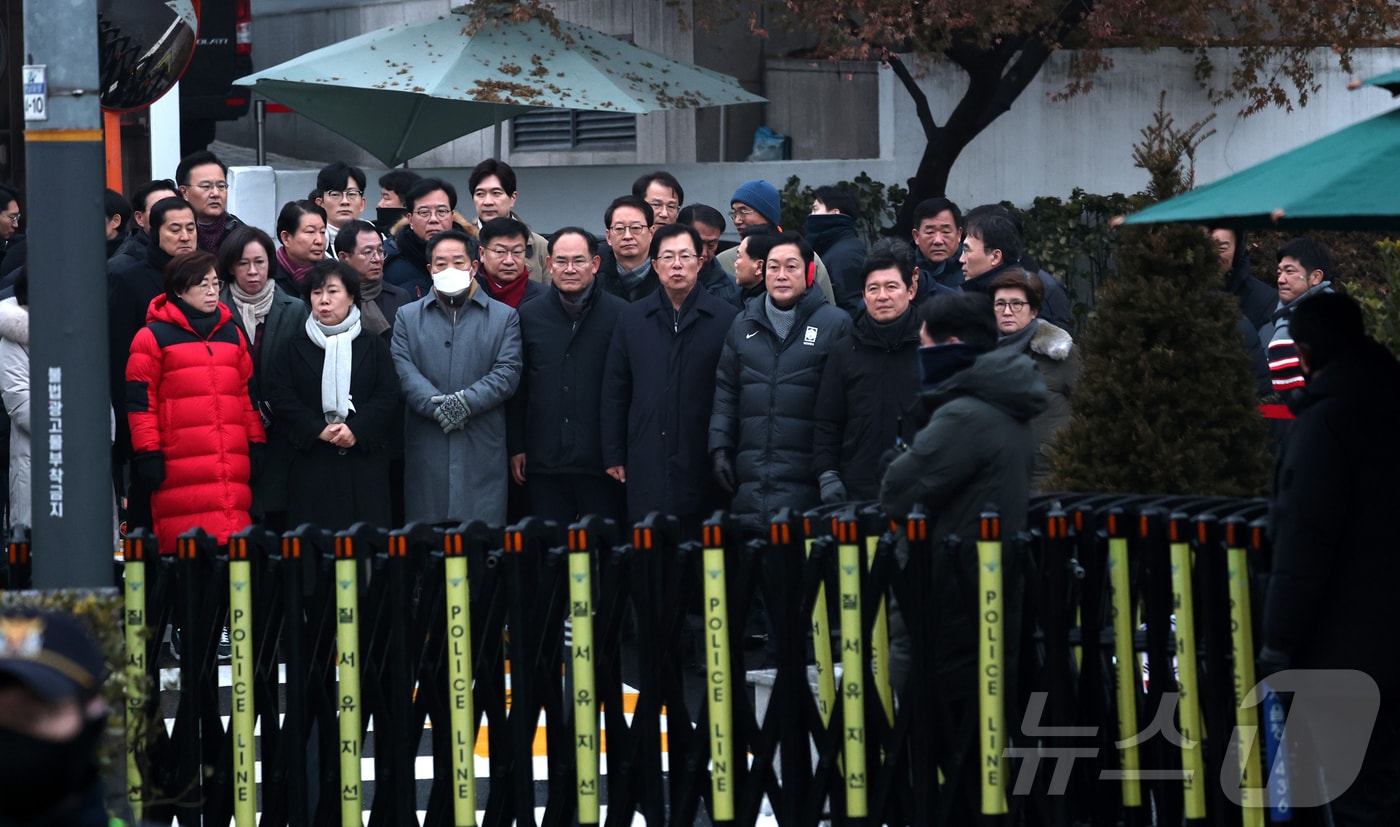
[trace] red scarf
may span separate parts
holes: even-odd
[[[285,247],[277,249],[276,256],[278,261],[281,266],[291,277],[299,287],[304,280],[314,264],[304,265],[297,264],[292,261],[286,251]]]
[[[492,298],[513,308],[517,308],[522,300],[528,285],[528,267],[522,271],[520,276],[508,284],[501,285],[496,283],[488,277],[484,278],[483,282]]]

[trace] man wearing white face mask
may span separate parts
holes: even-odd
[[[405,399],[405,520],[462,521],[477,519],[498,527],[506,520],[507,466],[504,403],[514,394],[520,379],[523,355],[517,311],[488,297],[475,280],[477,264],[472,253],[473,240],[462,231],[448,230],[434,236],[426,247],[432,290],[423,298],[400,309],[393,330],[391,350]]]

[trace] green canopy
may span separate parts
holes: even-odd
[[[1400,108],[1358,123],[1276,157],[1128,216],[1125,223],[1134,224],[1177,222],[1225,222],[1244,229],[1294,229],[1400,231]]]
[[[470,17],[452,12],[424,22],[391,26],[339,42],[235,81],[350,139],[390,167],[447,142],[538,107],[638,113],[765,101],[743,89],[735,78],[659,55],[586,27],[559,21],[494,19],[469,36]]]

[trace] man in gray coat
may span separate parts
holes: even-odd
[[[506,521],[507,465],[504,404],[517,389],[522,369],[522,344],[517,311],[486,296],[474,278],[479,263],[468,257],[470,238],[454,229],[432,237],[426,250],[433,287],[427,296],[399,310],[393,331],[391,351],[405,398],[405,519],[431,522],[480,520],[495,527]]]

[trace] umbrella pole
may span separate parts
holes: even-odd
[[[493,130],[493,152],[491,157],[497,159],[501,159],[501,127],[502,121],[499,106],[493,106],[495,116]]]
[[[400,143],[394,153],[393,158],[397,161],[401,159],[406,144],[419,118],[425,102],[425,98],[419,97],[415,104],[413,111],[405,128]]]
[[[266,102],[260,99],[254,102],[255,112],[256,136],[256,165],[261,166],[266,166],[266,144],[265,140],[266,120]]]

